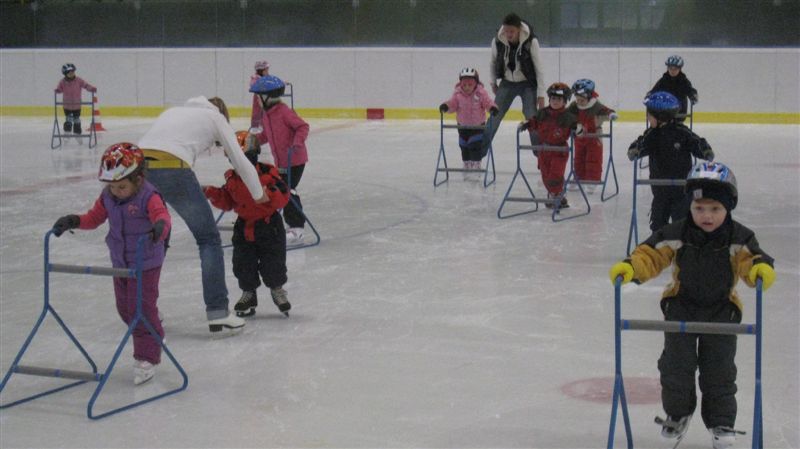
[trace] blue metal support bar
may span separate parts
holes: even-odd
[[[762,281],[760,277],[756,283],[756,322],[752,324],[662,321],[648,320],[627,320],[621,318],[621,289],[622,277],[618,277],[614,283],[615,299],[614,326],[615,332],[615,382],[612,397],[612,404],[607,449],[613,449],[616,426],[617,408],[622,407],[628,449],[633,449],[633,443],[631,427],[627,408],[621,364],[621,330],[640,330],[685,333],[720,334],[744,334],[756,336],[755,359],[755,378],[754,411],[752,438],[752,449],[763,449],[763,428],[761,378],[762,313]]]
[[[626,254],[630,255],[631,251],[639,244],[639,239],[637,213],[637,201],[638,185],[665,186],[682,186],[686,184],[686,179],[639,179],[639,171],[637,167],[639,159],[633,161],[633,178],[632,201],[631,217],[627,243]]]
[[[53,230],[46,232],[44,243],[44,307],[32,330],[18,353],[0,385],[0,394],[4,390],[12,374],[23,374],[70,379],[78,379],[78,381],[26,397],[4,405],[0,405],[0,409],[14,406],[91,381],[97,381],[98,385],[94,391],[87,405],[87,416],[91,419],[99,419],[185,390],[188,385],[188,376],[181,366],[142,312],[142,263],[144,243],[148,237],[144,236],[139,239],[137,246],[135,269],[124,269],[57,264],[50,264],[49,241]],[[60,272],[74,274],[85,274],[137,278],[137,302],[135,316],[119,344],[111,361],[103,373],[99,373],[95,363],[55,310],[50,303],[50,272]],[[182,376],[183,381],[180,387],[98,414],[93,413],[94,404],[101,393],[120,355],[133,331],[141,321],[157,342]],[[23,365],[20,362],[43,321],[49,312],[54,318],[91,367],[91,371],[79,371]]]
[[[487,126],[491,127],[493,118],[490,114],[488,121],[488,125],[478,125],[473,126],[463,125],[444,125],[444,113],[440,111],[440,144],[435,174],[433,182],[434,188],[449,181],[449,172],[479,173],[483,173],[483,186],[487,187],[496,181],[495,161],[493,155],[493,146],[491,142],[489,143],[486,159],[486,167],[482,169],[449,168],[447,162],[444,143],[444,129],[484,130]],[[444,173],[444,180],[438,181],[439,173]],[[489,175],[491,169],[491,179]]]
[[[62,147],[62,139],[87,137],[88,139],[89,148],[94,148],[97,144],[97,135],[95,125],[95,95],[93,92],[89,102],[82,101],[79,103],[83,106],[88,105],[91,107],[91,119],[87,130],[87,134],[62,134],[58,119],[58,106],[63,106],[63,101],[58,101],[58,93],[54,93],[54,120],[53,129],[51,137],[51,149],[56,149]]]

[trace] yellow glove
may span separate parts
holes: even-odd
[[[631,281],[634,275],[634,269],[632,265],[626,261],[622,261],[624,262],[619,262],[613,265],[609,271],[609,275],[612,285],[615,285],[616,281],[619,276],[622,276],[622,282],[623,284],[627,283]]]
[[[757,278],[762,278],[762,286],[763,290],[769,289],[774,282],[776,275],[774,269],[766,263],[758,263],[752,266],[748,274],[748,280],[755,285]]]

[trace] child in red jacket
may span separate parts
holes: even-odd
[[[570,87],[563,83],[558,82],[551,85],[547,90],[549,105],[545,108],[539,109],[533,117],[521,125],[529,130],[532,145],[542,145],[568,147],[570,134],[577,124],[577,118],[567,110],[566,105],[571,96]],[[569,156],[569,152],[543,151],[534,151],[538,159],[538,167],[541,173],[543,182],[548,192],[548,198],[553,199],[562,195],[564,180],[564,175]],[[559,208],[565,208],[569,207],[566,196],[561,196]],[[547,208],[555,208],[555,203],[546,203]]]
[[[256,290],[260,284],[259,274],[270,291],[274,304],[287,316],[291,306],[283,286],[287,281],[286,254],[286,235],[282,219],[278,211],[289,202],[289,189],[274,166],[258,162],[260,148],[254,136],[249,135],[247,131],[239,131],[236,136],[246,156],[255,166],[261,183],[265,188],[269,198],[267,202],[259,204],[254,201],[243,181],[232,168],[225,173],[226,183],[220,188],[209,186],[204,186],[204,193],[214,207],[227,211],[234,210],[238,215],[233,232],[233,271],[243,292],[234,309],[238,317],[254,316],[257,303]]]
[[[603,162],[603,144],[601,139],[596,137],[583,137],[583,135],[602,133],[602,123],[615,115],[614,110],[607,107],[597,100],[598,95],[595,89],[595,83],[588,79],[580,79],[573,84],[572,91],[576,100],[567,108],[570,113],[576,115],[579,124],[574,143],[574,168],[576,177],[582,181],[601,181]],[[591,194],[594,190],[594,185],[590,185],[587,189]]]

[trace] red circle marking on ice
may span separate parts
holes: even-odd
[[[567,383],[560,388],[565,395],[572,398],[593,402],[602,403],[606,403],[611,402],[615,379],[612,377],[601,377],[597,378],[589,378]],[[630,378],[626,377],[623,379],[625,391],[625,396],[628,404],[650,404],[660,402],[661,396],[661,392],[659,380],[654,378],[634,377]]]

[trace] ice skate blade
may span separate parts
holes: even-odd
[[[222,336],[235,334],[241,331],[244,327],[244,325],[236,327],[231,326],[227,325],[218,324],[216,325],[209,325],[209,331],[215,336]]]
[[[255,307],[253,307],[247,310],[235,311],[236,316],[242,318],[249,317],[255,315],[256,312]]]

